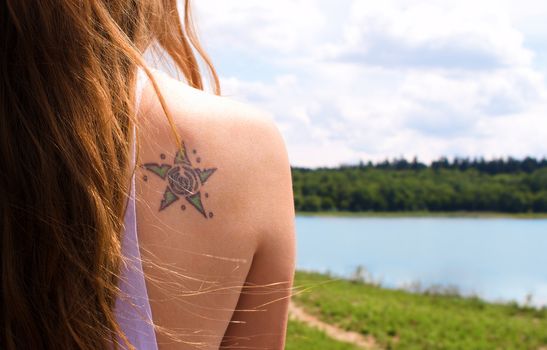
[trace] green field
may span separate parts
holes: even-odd
[[[295,302],[323,321],[337,326],[343,329],[350,330],[373,336],[379,345],[387,349],[547,349],[547,309],[540,310],[529,307],[522,307],[515,304],[494,304],[485,302],[477,298],[465,298],[457,295],[417,294],[399,290],[388,290],[373,285],[337,279],[325,275],[297,271],[295,278],[296,294],[293,298]],[[353,349],[346,345],[333,342],[322,333],[291,320],[288,331],[287,349]]]
[[[359,348],[350,344],[336,341],[328,337],[325,333],[313,328],[307,326],[301,322],[290,319],[287,332],[287,338],[285,350],[358,350]]]

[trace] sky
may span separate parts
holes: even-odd
[[[310,167],[339,165],[404,157],[429,162],[440,157],[547,157],[547,3],[543,0],[367,0],[199,0],[194,3],[200,38],[213,60],[220,75],[223,95],[255,106],[271,115],[284,137],[292,166]]]

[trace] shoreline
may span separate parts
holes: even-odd
[[[423,284],[419,281],[415,282],[417,287],[413,287],[412,283],[399,285],[389,285],[383,284],[381,280],[374,279],[371,275],[369,280],[363,276],[353,276],[324,271],[313,269],[306,269],[296,268],[294,274],[307,275],[313,275],[333,281],[343,282],[375,288],[380,291],[389,292],[400,292],[414,295],[427,297],[432,296],[452,298],[458,298],[464,300],[477,300],[483,303],[492,305],[516,307],[523,309],[547,310],[547,304],[527,303],[524,301],[513,298],[489,298],[480,293],[462,290],[458,285],[448,283],[434,284]]]
[[[373,212],[375,211],[363,212],[333,211],[320,211],[318,212],[296,212],[296,216],[305,217],[331,217],[354,218],[466,218],[489,219],[547,219],[547,213],[514,213],[492,212],[470,212],[466,211],[444,212],[417,211],[395,212]]]

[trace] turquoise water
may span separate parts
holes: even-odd
[[[484,299],[492,301],[508,301],[513,300],[523,303],[527,300],[537,306],[547,305],[547,219],[433,218],[345,218],[323,217],[297,217],[297,268],[324,272],[329,271],[336,275],[349,277],[358,265],[365,266],[372,279],[389,288],[408,287],[420,283],[422,288],[435,285],[456,286],[463,295],[475,294]]]

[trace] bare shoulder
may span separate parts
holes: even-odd
[[[271,119],[262,112],[240,103],[193,89],[162,74],[155,74],[157,83],[172,118],[172,124],[168,120],[150,83],[145,91],[139,111],[139,161],[143,166],[139,168],[137,185],[139,240],[156,265],[184,268],[184,274],[193,278],[184,281],[186,287],[201,291],[191,299],[193,309],[186,303],[173,298],[180,290],[170,294],[154,285],[148,285],[155,322],[166,329],[189,325],[212,332],[211,349],[230,345],[234,339],[241,346],[282,348],[284,342],[288,303],[294,270],[295,251],[294,212],[290,168],[283,140]],[[226,288],[234,293],[202,293],[208,287],[207,281],[214,281],[213,287]],[[145,273],[158,281],[165,276],[161,269],[145,267]],[[178,132],[184,144],[184,152],[178,149],[172,128]],[[256,308],[259,313],[239,312]],[[169,342],[160,335],[159,341]]]
[[[259,236],[273,234],[280,222],[292,220],[294,214],[289,164],[284,142],[275,124],[267,114],[247,105],[197,90],[164,74],[156,73],[155,78],[173,118],[173,122],[184,143],[189,161],[201,172],[214,168],[214,173],[202,185],[207,197],[208,207],[205,212],[206,217],[227,223],[236,220],[238,224],[248,230],[255,230]],[[141,120],[147,135],[143,135],[145,155],[152,158],[176,152],[176,144],[172,129],[150,84],[143,98],[143,105],[141,109],[146,116]]]

